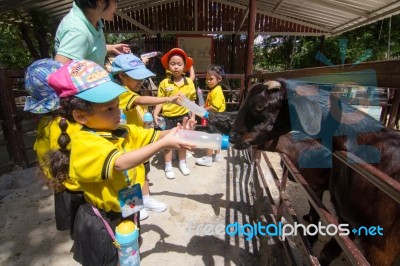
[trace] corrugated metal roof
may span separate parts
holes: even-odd
[[[192,34],[229,34],[236,33],[247,34],[247,18],[249,1],[241,0],[160,0],[156,1],[130,0],[119,0],[117,15],[112,22],[107,22],[105,30],[109,32],[125,32],[153,34],[157,33]],[[262,1],[256,1],[257,10],[255,34],[296,35],[324,35],[338,34],[396,14],[400,13],[400,1],[392,0],[299,0],[266,0]],[[46,0],[42,1],[26,0],[0,0],[0,14],[9,12],[16,9],[26,10],[31,9],[38,9],[59,20],[70,11],[72,0]]]

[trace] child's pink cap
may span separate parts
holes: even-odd
[[[61,68],[48,76],[48,83],[55,91],[60,98],[71,96],[75,96],[87,101],[97,103],[103,103],[111,101],[127,90],[111,80],[108,72],[96,63],[88,60],[72,60]]]

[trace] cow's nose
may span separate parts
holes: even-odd
[[[234,143],[238,141],[239,135],[237,132],[238,131],[231,131],[229,135],[229,139],[231,143]]]

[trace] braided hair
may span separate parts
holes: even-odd
[[[52,188],[57,191],[61,191],[65,188],[64,183],[69,177],[69,168],[70,150],[69,146],[71,139],[67,131],[69,124],[66,122],[76,122],[72,115],[72,110],[78,110],[86,112],[90,114],[92,113],[92,106],[93,104],[87,101],[71,96],[72,97],[61,98],[60,101],[61,106],[61,110],[60,114],[62,117],[59,123],[61,133],[57,141],[60,148],[57,150],[51,150],[47,152],[44,159],[46,165],[49,169],[50,174],[53,176],[53,179],[48,180],[48,186]]]

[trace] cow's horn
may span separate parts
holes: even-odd
[[[275,89],[279,89],[281,88],[281,84],[277,81],[271,80],[264,83],[265,86],[268,86],[268,90]]]

